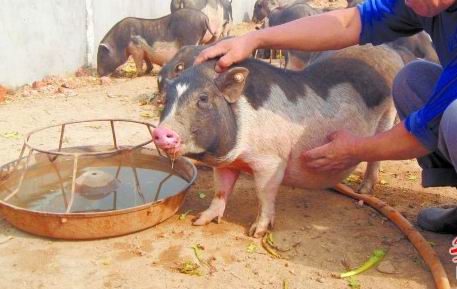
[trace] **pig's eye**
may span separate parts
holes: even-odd
[[[178,73],[183,71],[184,69],[184,65],[183,63],[179,63],[175,68],[175,72]]]
[[[199,97],[198,102],[198,106],[201,108],[207,108],[209,106],[208,95],[204,94],[201,94]]]

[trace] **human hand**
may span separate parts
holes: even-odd
[[[357,165],[360,161],[356,156],[355,150],[357,142],[361,140],[345,130],[340,130],[328,135],[329,143],[323,145],[305,152],[302,155],[305,165],[309,168],[319,171],[337,171],[347,169]]]
[[[241,61],[248,58],[256,48],[256,44],[254,38],[250,34],[246,34],[246,35],[223,40],[214,45],[209,47],[201,52],[195,61],[195,64],[199,64],[207,60],[220,56],[222,56],[218,61],[214,70],[219,73],[222,72],[228,68],[233,64]]]

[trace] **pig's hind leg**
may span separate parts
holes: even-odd
[[[369,194],[372,192],[373,186],[377,183],[378,179],[378,174],[380,166],[380,162],[369,162],[366,169],[363,180],[358,188],[358,192],[364,194]],[[392,105],[382,116],[378,123],[377,130],[376,128],[376,133],[380,133],[388,130],[392,128],[394,124],[396,113],[396,111]]]
[[[250,228],[249,235],[258,238],[263,237],[271,225],[273,228],[275,216],[275,203],[278,190],[283,180],[287,163],[278,157],[274,157],[262,156],[261,160],[256,161],[256,165],[257,169],[254,168],[254,176],[259,206],[258,214],[256,220]]]
[[[151,73],[153,69],[153,65],[150,59],[149,58],[145,58],[146,65],[146,69],[145,74],[149,74]]]
[[[201,213],[193,223],[195,225],[205,225],[217,218],[218,224],[224,213],[227,199],[232,192],[235,184],[239,176],[240,171],[224,168],[215,168],[214,171],[215,195],[208,209]]]

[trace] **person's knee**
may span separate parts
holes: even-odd
[[[394,80],[392,90],[392,94],[396,108],[399,112],[400,116],[405,116],[423,105],[432,92],[436,82],[439,78],[442,70],[440,66],[430,62],[422,60],[416,60],[407,64],[397,75]]]
[[[423,60],[416,60],[409,63],[403,68],[400,71],[395,78],[393,84],[393,97],[397,100],[403,96],[405,91],[416,91],[415,86],[424,83],[418,83],[417,80],[422,76],[436,76],[428,80],[428,82],[435,82],[439,76],[441,72],[441,68],[437,65]]]

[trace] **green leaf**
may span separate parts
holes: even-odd
[[[0,136],[7,139],[11,139],[15,140],[20,138],[19,134],[20,133],[11,131],[9,132],[0,133]]]
[[[257,244],[254,242],[252,242],[247,246],[246,251],[251,254],[256,252],[258,248]]]
[[[407,178],[409,181],[414,181],[418,180],[418,177],[414,175],[408,175]]]
[[[357,175],[352,174],[346,178],[343,182],[346,184],[350,185],[353,184],[358,184],[362,182],[361,177]]]
[[[193,210],[189,210],[179,216],[179,220],[183,221],[184,220],[188,217],[186,216]]]
[[[193,251],[194,249],[194,253],[198,261],[203,264],[204,262],[202,255],[202,250],[204,250],[204,248],[201,244],[197,244],[193,246],[192,247]]]
[[[361,284],[360,283],[355,277],[351,276],[348,280],[348,286],[354,289],[358,289],[361,288]]]
[[[204,274],[199,270],[200,266],[194,262],[190,261],[185,261],[185,262],[181,264],[178,268],[178,271],[181,273],[189,275],[197,276],[201,276]]]
[[[375,249],[369,259],[362,265],[359,267],[351,271],[342,273],[340,275],[341,278],[351,277],[352,276],[357,275],[364,272],[377,265],[383,259],[386,254],[385,250],[379,249]]]
[[[142,112],[141,114],[140,112],[140,116],[144,118],[154,118],[154,114],[150,112]]]

